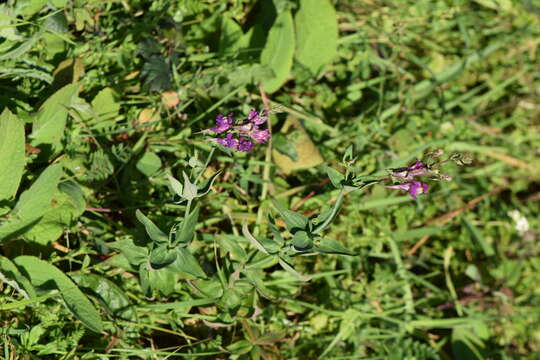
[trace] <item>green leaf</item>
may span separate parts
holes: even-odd
[[[0,278],[11,286],[15,288],[18,292],[24,291],[25,295],[30,298],[35,298],[36,296],[34,289],[28,279],[20,273],[19,269],[12,263],[10,259],[0,256]],[[14,283],[8,281],[13,279]],[[22,289],[18,287],[21,285]]]
[[[142,265],[140,269],[141,282],[145,282],[141,284],[146,295],[150,295],[152,290],[156,290],[162,293],[163,295],[168,296],[174,291],[174,287],[176,282],[176,278],[175,273],[166,267],[158,269],[152,269],[151,265],[147,263]]]
[[[79,84],[75,83],[63,87],[46,100],[39,110],[39,114],[33,124],[32,132],[30,137],[32,140],[31,145],[36,146],[43,144],[51,144],[53,148],[53,152],[57,152],[61,149],[62,145],[61,141],[63,137],[68,115],[68,111],[71,106],[76,100],[79,88]]]
[[[195,228],[197,224],[199,213],[200,207],[199,203],[182,222],[178,224],[177,229],[178,229],[175,235],[175,243],[180,244],[189,244],[193,240],[195,233]]]
[[[333,239],[329,238],[323,238],[318,246],[316,246],[314,250],[318,251],[322,253],[335,254],[352,255],[356,254],[352,252],[347,249],[343,246],[337,241]]]
[[[95,128],[99,128],[111,122],[108,122],[119,114],[120,107],[120,103],[115,100],[117,96],[113,89],[109,88],[105,88],[96,95],[92,101],[92,108],[99,122]]]
[[[173,177],[169,175],[167,175],[171,188],[175,194],[181,197],[183,196],[183,184]]]
[[[176,248],[177,256],[175,261],[167,267],[178,272],[186,273],[198,278],[206,278],[206,275],[195,258],[187,248],[183,247]]]
[[[44,261],[32,256],[19,256],[13,261],[29,279],[34,287],[42,287],[49,290],[56,289],[60,291],[62,296],[69,311],[88,328],[96,332],[102,332],[103,326],[100,315],[88,298],[85,296],[73,281],[60,270],[54,266]]]
[[[187,200],[189,201],[194,199],[197,195],[197,186],[191,182],[188,176],[184,171],[183,173],[184,182],[183,187],[183,197]]]
[[[45,169],[42,173],[29,189],[22,193],[15,207],[12,212],[12,217],[5,223],[0,226],[0,239],[17,237],[22,235],[27,232],[38,223],[40,219],[51,205],[54,196],[57,190],[57,186],[63,172],[61,164],[54,164]]]
[[[330,0],[300,0],[300,8],[295,15],[296,43],[297,41],[296,60],[301,64],[307,68],[314,74],[318,74],[336,55],[337,51],[338,31],[337,16]]]
[[[161,168],[162,164],[161,159],[153,152],[148,151],[144,153],[142,157],[138,160],[136,164],[136,168],[142,173],[147,176],[151,176],[157,172]]]
[[[166,266],[170,264],[175,261],[177,254],[173,249],[169,249],[166,245],[161,245],[154,248],[150,253],[150,263],[153,269],[158,269]]]
[[[70,182],[66,182],[60,184],[54,196],[54,199],[49,207],[40,219],[24,236],[26,240],[45,245],[58,239],[65,229],[71,225],[85,210],[85,204],[84,194],[77,184]]]
[[[308,223],[308,218],[301,214],[285,209],[276,202],[274,202],[275,207],[283,218],[286,224],[289,231],[293,232],[300,229],[305,229]]]
[[[306,231],[299,231],[295,232],[292,239],[292,243],[296,250],[301,251],[305,251],[311,249],[313,246],[313,242],[309,235]]]
[[[164,233],[149,219],[139,210],[136,210],[136,217],[144,226],[148,235],[154,242],[159,243],[168,243],[168,236]]]
[[[132,239],[125,239],[123,240],[118,240],[112,243],[106,244],[112,249],[117,250],[121,252],[128,260],[130,264],[135,265],[139,265],[145,261],[148,257],[148,249],[145,247],[136,245]]]
[[[137,314],[130,301],[121,288],[116,285],[111,281],[103,277],[93,274],[77,274],[72,276],[72,279],[80,286],[91,290],[93,294],[99,301],[103,308],[111,315],[115,318],[130,321],[137,321]]]
[[[303,275],[298,272],[286,261],[284,259],[280,257],[279,259],[279,263],[283,268],[285,270],[300,280],[305,282],[310,280],[312,276],[309,276]]]
[[[339,189],[343,188],[343,182],[345,178],[345,176],[336,170],[328,166],[325,167],[326,172],[332,183],[335,188]]]
[[[485,345],[483,340],[487,340],[489,336],[487,326],[482,322],[475,322],[471,325],[467,326],[457,326],[452,329],[452,351],[455,359],[472,360],[478,360],[485,359],[483,352]]]
[[[274,72],[274,77],[267,79],[262,82],[264,88],[268,93],[272,93],[276,91],[284,84],[288,77],[292,66],[295,43],[295,39],[292,15],[289,11],[284,11],[278,15],[275,22],[270,30],[265,46],[261,54],[261,64],[270,68]]]
[[[16,193],[20,183],[25,164],[25,143],[24,124],[6,108],[0,116],[0,164],[2,164],[2,171],[0,171],[0,201],[12,198]]]
[[[220,53],[227,54],[234,54],[241,48],[246,44],[246,40],[242,41],[244,36],[242,29],[238,23],[232,19],[226,16],[221,18],[221,30],[219,42],[219,49]]]

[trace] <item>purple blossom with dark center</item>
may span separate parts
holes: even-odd
[[[232,114],[228,114],[227,116],[221,115],[223,114],[218,114],[216,118],[216,126],[212,128],[208,129],[216,133],[221,133],[226,131],[230,129],[233,125],[234,121],[232,117]]]
[[[409,195],[415,200],[417,200],[417,194],[423,194],[428,192],[428,185],[425,183],[418,181],[408,181],[410,182],[405,182],[400,184],[388,186],[385,187],[387,188],[403,190],[404,190],[408,191]]]

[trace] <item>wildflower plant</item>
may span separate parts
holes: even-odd
[[[255,143],[263,144],[269,141],[271,132],[267,129],[262,129],[262,127],[268,120],[268,112],[265,110],[259,111],[252,109],[245,120],[236,124],[232,114],[224,115],[219,113],[216,118],[216,126],[203,131],[203,133],[209,133],[215,136],[209,139],[222,147],[233,150],[243,152],[251,152]]]

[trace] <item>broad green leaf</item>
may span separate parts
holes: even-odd
[[[138,160],[136,164],[136,168],[142,173],[147,176],[152,176],[161,168],[162,164],[161,159],[153,152],[148,151],[144,153],[142,157]]]
[[[168,236],[164,233],[149,219],[139,210],[136,210],[136,217],[144,226],[148,235],[154,242],[159,243],[168,243]]]
[[[58,183],[62,175],[62,166],[59,164],[54,164],[45,169],[42,173],[29,189],[22,193],[8,221],[0,226],[0,240],[7,238],[15,238],[23,235],[39,222],[40,219],[50,207],[54,196],[57,190]]]
[[[183,197],[187,200],[189,201],[194,199],[197,195],[197,188],[196,184],[191,183],[191,182],[188,176],[184,171],[183,173],[184,182],[183,187]]]
[[[171,188],[175,194],[181,197],[183,196],[183,184],[173,177],[169,175],[167,175]]]
[[[174,272],[167,267],[162,268],[158,269],[153,269],[149,263],[146,263],[141,266],[139,270],[139,274],[141,282],[141,285],[146,296],[150,296],[152,293],[152,291],[160,291],[163,295],[168,296],[174,291],[174,287],[176,282],[176,277]]]
[[[320,73],[324,66],[331,62],[336,55],[337,51],[338,31],[338,26],[336,13],[330,0],[300,0],[300,7],[295,16],[296,44],[297,42],[296,54],[296,58],[299,63],[307,68],[314,74]]]
[[[116,101],[116,93],[110,88],[105,88],[98,93],[92,101],[92,107],[93,111],[96,116],[98,121],[97,128],[101,127],[108,124],[110,120],[117,116],[120,109],[120,103]]]
[[[355,255],[355,254],[347,249],[337,241],[333,239],[329,238],[323,238],[318,246],[316,246],[314,250],[316,250],[322,253],[335,254],[351,255]]]
[[[96,332],[102,332],[103,326],[100,315],[88,298],[84,295],[74,282],[60,270],[54,266],[44,261],[32,256],[19,256],[13,261],[29,279],[34,287],[42,287],[49,290],[58,289],[61,293],[67,307],[71,313],[87,327]]]
[[[206,275],[195,258],[191,253],[188,248],[182,247],[176,248],[177,256],[174,262],[166,268],[179,272],[186,273],[198,278],[206,278]]]
[[[293,232],[295,230],[305,229],[308,223],[308,218],[301,214],[288,210],[284,208],[276,202],[273,202],[276,208],[285,222],[289,231]]]
[[[111,281],[103,277],[92,274],[77,274],[72,276],[72,279],[80,286],[91,290],[94,296],[99,299],[100,303],[107,312],[116,318],[129,321],[137,321],[137,314],[128,298],[120,287],[119,287]]]
[[[31,145],[36,146],[43,144],[51,144],[53,148],[53,152],[59,151],[62,145],[61,142],[63,137],[68,115],[68,111],[72,104],[76,100],[79,88],[79,84],[75,83],[63,87],[46,100],[44,104],[40,107],[38,115],[33,124],[32,132],[30,137],[32,140]]]
[[[149,258],[152,269],[158,269],[166,266],[172,263],[176,259],[177,253],[172,249],[170,249],[164,244],[154,248],[150,253],[150,258]]]
[[[19,270],[11,261],[11,260],[3,256],[0,256],[0,278],[11,286],[15,288],[19,292],[24,291],[25,297],[34,298],[36,297],[35,291],[30,282],[25,276],[21,274]]]
[[[107,244],[109,248],[119,251],[126,257],[130,264],[135,265],[139,265],[145,261],[148,257],[148,249],[145,247],[136,245],[131,239],[126,239],[122,240],[118,240],[112,243]]]
[[[39,221],[28,232],[24,234],[24,239],[44,245],[56,240],[66,228],[70,226],[85,210],[85,203],[84,194],[77,184],[70,182],[66,182],[60,184],[54,196],[54,200],[51,202],[51,206],[47,209]]]
[[[262,82],[264,88],[268,93],[272,93],[276,91],[284,84],[288,77],[292,66],[295,43],[295,39],[293,21],[290,11],[285,11],[279,14],[268,35],[267,41],[261,54],[261,64],[270,68],[275,75],[271,78],[267,79]]]
[[[0,201],[12,198],[17,192],[23,172],[25,164],[25,143],[24,124],[6,108],[0,116],[0,164],[2,164],[2,169],[0,172]]]
[[[313,242],[310,237],[308,233],[305,231],[298,231],[296,232],[295,232],[292,239],[292,243],[296,250],[301,251],[305,251],[311,249],[313,246]]]
[[[219,43],[219,50],[221,53],[233,55],[246,43],[246,40],[243,40],[243,33],[242,29],[238,23],[232,19],[224,15],[221,20],[221,29]]]
[[[51,204],[51,202],[56,192],[59,181],[63,173],[62,166],[59,164],[53,164],[46,168],[40,175],[36,181],[32,184],[30,188],[22,193],[13,211],[16,214],[22,218],[36,218],[43,215],[43,214]]]

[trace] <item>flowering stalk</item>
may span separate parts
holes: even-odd
[[[270,131],[267,129],[261,129],[261,127],[268,119],[267,110],[259,111],[252,109],[248,115],[247,119],[236,126],[232,114],[225,115],[219,114],[216,118],[216,125],[213,127],[204,131],[206,133],[210,132],[222,136],[211,138],[212,141],[224,147],[241,152],[250,152],[253,148],[255,143],[264,143],[270,140]]]

